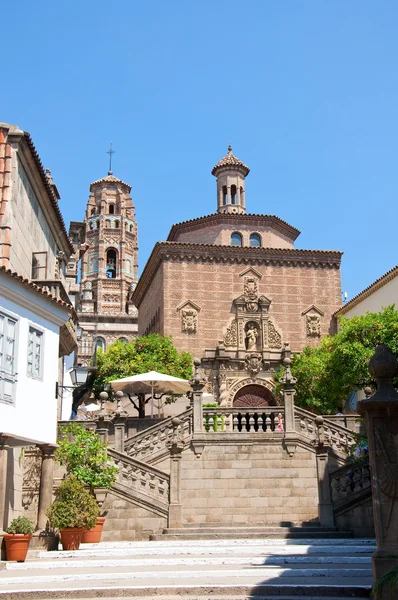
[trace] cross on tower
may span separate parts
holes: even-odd
[[[112,142],[110,142],[110,150],[106,152],[109,154],[109,168],[108,175],[112,175],[112,156],[115,152],[112,148]]]

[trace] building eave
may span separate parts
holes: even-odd
[[[195,244],[165,241],[167,242],[157,242],[146,264],[143,272],[132,295],[132,301],[135,305],[139,309],[147,290],[159,267],[164,260],[169,260],[174,257],[185,260],[197,259],[214,263],[235,263],[245,265],[261,265],[278,264],[291,265],[295,264],[333,268],[340,267],[342,252],[334,250],[311,250],[276,248],[266,248],[244,247],[204,244]]]
[[[370,285],[358,294],[345,304],[332,315],[337,318],[338,316],[343,315],[356,306],[361,302],[395,278],[398,274],[398,265],[390,270],[381,277],[377,279]]]
[[[294,242],[301,232],[297,229],[275,215],[241,214],[221,213],[214,213],[209,215],[174,224],[171,229],[168,236],[167,241],[175,241],[177,236],[182,232],[191,231],[200,228],[205,225],[222,224],[230,224],[237,228],[239,224],[248,224],[268,226],[278,231]]]

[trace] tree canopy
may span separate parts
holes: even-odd
[[[193,357],[185,351],[179,352],[173,345],[171,337],[153,334],[135,338],[129,343],[117,341],[104,352],[99,350],[97,354],[97,373],[94,385],[94,392],[97,396],[110,381],[151,371],[156,371],[188,380],[192,374]],[[145,408],[145,396],[141,393],[138,397],[139,402],[137,405],[133,402],[139,412],[140,416],[144,416]]]
[[[368,385],[374,385],[368,369],[368,364],[377,344],[382,343],[386,344],[398,359],[398,312],[393,305],[385,308],[380,313],[370,313],[349,319],[343,317],[339,319],[340,331],[335,335],[322,338],[318,347],[314,348],[306,347],[301,354],[293,356],[291,368],[292,373],[297,379],[296,388],[297,392],[295,400],[297,405],[325,414],[336,412],[337,408],[343,405],[351,393]]]

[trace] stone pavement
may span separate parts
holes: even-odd
[[[0,580],[0,600],[58,599],[136,597],[147,600],[157,597],[164,600],[204,598],[238,600],[268,598],[286,599],[291,598],[368,598],[371,585],[371,554],[374,549],[374,540],[330,539],[291,540],[287,539],[241,539],[237,540],[213,540],[104,543],[93,545],[82,545],[80,550],[73,552],[56,551],[52,552],[33,551],[25,563],[1,563]]]

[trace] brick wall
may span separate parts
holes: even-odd
[[[232,233],[237,232],[241,233],[243,240],[243,246],[250,246],[250,234],[255,233],[259,234],[261,238],[261,245],[265,248],[293,248],[294,245],[291,239],[268,226],[257,225],[257,228],[251,224],[241,224],[237,227],[221,223],[217,225],[204,225],[201,229],[198,225],[193,229],[189,229],[178,234],[174,241],[205,244],[223,245],[230,246]]]

